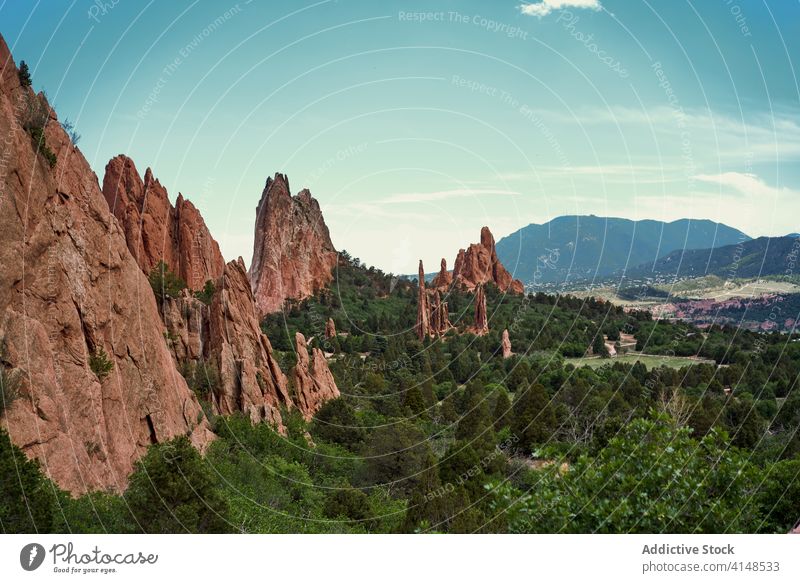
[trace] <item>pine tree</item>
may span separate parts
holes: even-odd
[[[537,383],[517,395],[514,401],[512,409],[512,433],[517,436],[519,445],[526,451],[531,451],[535,445],[546,443],[550,438],[556,426],[555,412],[549,404],[549,400],[544,385]]]
[[[20,84],[24,87],[30,87],[32,82],[30,74],[28,65],[25,61],[21,61],[19,68],[19,76]]]

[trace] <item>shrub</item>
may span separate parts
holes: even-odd
[[[77,146],[82,136],[75,130],[74,125],[68,118],[63,122],[61,123],[62,127],[69,137],[73,145]]]
[[[113,362],[109,359],[108,355],[102,347],[98,347],[89,357],[89,366],[93,373],[97,376],[98,380],[102,382],[108,375],[113,368]]]
[[[0,525],[4,533],[46,533],[51,531],[53,498],[51,493],[52,485],[42,474],[37,463],[28,459],[11,441],[6,431],[0,428]]]
[[[20,64],[18,73],[20,82],[23,87],[30,87],[32,82],[31,78],[28,65],[25,61],[21,61]]]
[[[201,291],[196,291],[193,296],[202,302],[206,305],[210,305],[213,299],[216,290],[214,282],[211,280],[206,280],[204,287]]]
[[[168,442],[149,447],[146,455],[136,464],[136,470],[131,477],[129,487],[124,496],[126,502],[140,529],[149,534],[170,533],[225,533],[233,530],[228,518],[229,514],[228,506],[221,494],[215,474],[186,437],[182,436]]]
[[[180,296],[182,290],[188,287],[183,280],[170,270],[166,263],[162,260],[152,269],[148,277],[150,284],[157,299],[162,302],[168,297],[172,298],[176,298]]]

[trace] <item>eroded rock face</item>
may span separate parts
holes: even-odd
[[[0,162],[0,338],[3,365],[21,378],[20,397],[5,412],[3,421],[13,442],[28,456],[39,460],[45,473],[60,486],[76,494],[99,489],[123,490],[134,463],[151,444],[188,434],[201,450],[213,438],[200,406],[176,368],[168,350],[155,301],[148,282],[128,248],[120,223],[111,215],[94,173],[80,151],[73,146],[51,110],[44,132],[48,148],[58,157],[54,168],[36,151],[23,125],[28,107],[35,97],[30,88],[20,86],[18,73],[4,40],[0,37],[0,133],[4,138]],[[89,367],[89,356],[103,349],[114,368],[101,380]]]
[[[419,263],[418,309],[416,329],[417,337],[421,340],[429,336],[441,336],[453,327],[450,322],[447,302],[443,301],[438,289],[427,290],[425,283],[423,265],[421,259]]]
[[[431,334],[430,323],[430,307],[428,303],[424,274],[423,262],[420,259],[418,270],[418,302],[416,330],[417,336],[421,341]]]
[[[302,299],[312,295],[331,281],[337,260],[337,253],[333,246],[318,203],[306,189],[302,190],[297,196],[291,197],[288,180],[283,174],[276,173],[274,178],[268,178],[257,209],[254,252],[249,275],[259,317],[279,311],[287,299]]]
[[[521,281],[514,279],[498,259],[496,252],[494,239],[488,227],[483,227],[481,231],[481,238],[480,243],[471,244],[466,250],[459,250],[453,269],[452,280],[456,285],[468,290],[474,290],[479,286],[490,282],[496,284],[500,291],[521,294],[525,291]],[[442,278],[442,282],[447,282],[447,278]],[[445,268],[445,264],[443,259],[443,271]],[[441,271],[437,278],[442,277]]]
[[[475,300],[474,333],[478,335],[482,335],[488,332],[487,304],[483,285],[479,285],[476,290]]]
[[[215,396],[215,406],[220,414],[226,415],[239,411],[244,412],[254,422],[267,421],[281,429],[280,407],[290,409],[292,405],[285,376],[279,367],[268,339],[261,331],[255,309],[255,305],[243,260],[240,258],[225,265],[224,274],[217,284],[217,289],[210,307],[209,338],[207,344],[207,354],[217,363],[221,382],[220,394]]]
[[[339,397],[340,393],[323,353],[319,348],[313,348],[311,357],[309,357],[306,340],[301,333],[297,331],[295,339],[297,362],[291,373],[292,382],[295,393],[295,402],[306,420],[310,420],[326,401]]]
[[[452,275],[447,269],[447,263],[445,258],[441,258],[440,271],[434,278],[431,283],[431,286],[435,288],[449,288],[452,283],[453,279]]]
[[[508,358],[512,356],[512,352],[510,339],[509,334],[507,329],[503,330],[501,344],[502,356],[504,359]]]
[[[224,263],[218,244],[211,235],[198,209],[179,193],[175,206],[170,203],[167,192],[148,167],[142,180],[133,161],[124,155],[119,155],[107,163],[103,184],[103,193],[110,208],[122,227],[130,250],[143,272],[147,274],[162,260],[193,290],[201,290],[207,280],[215,281],[222,275]]]

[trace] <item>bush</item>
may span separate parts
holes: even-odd
[[[194,292],[194,297],[201,301],[206,305],[210,305],[211,304],[216,290],[214,282],[211,280],[206,280],[203,290]]]
[[[23,452],[13,445],[6,431],[0,428],[0,526],[4,533],[46,533],[51,531],[52,524],[53,486],[42,474],[36,462],[27,459]]]
[[[162,303],[167,297],[174,298],[179,297],[182,291],[188,286],[183,280],[170,270],[166,263],[162,260],[152,269],[148,277],[150,284],[157,299]]]
[[[194,364],[188,363],[183,366],[182,373],[190,388],[197,396],[200,400],[208,400],[212,394],[217,392],[221,384],[220,376],[217,367],[213,362],[207,361],[200,361]]]
[[[113,368],[113,362],[102,347],[97,347],[93,353],[89,356],[89,366],[93,373],[97,376],[98,380],[102,382],[106,378]]]
[[[69,137],[73,145],[77,146],[82,136],[75,130],[74,125],[68,118],[63,122],[61,123],[62,127]]]
[[[20,83],[23,87],[30,87],[32,82],[30,74],[28,65],[25,61],[21,61],[18,72]]]
[[[168,442],[149,447],[147,454],[136,464],[136,470],[131,477],[129,487],[124,497],[138,525],[137,529],[150,534],[169,533],[227,533],[233,530],[228,518],[228,505],[222,497],[214,474],[186,436],[182,436]]]

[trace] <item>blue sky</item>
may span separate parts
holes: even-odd
[[[800,60],[800,3],[796,0],[641,0],[458,1],[374,2],[353,0],[135,2],[131,0],[0,1],[0,29],[16,59],[28,61],[36,89],[46,89],[61,118],[69,117],[82,135],[80,146],[101,179],[106,161],[118,153],[130,154],[142,173],[149,165],[175,198],[180,191],[200,207],[226,258],[251,259],[255,208],[268,175],[287,172],[293,191],[307,186],[321,203],[336,246],[390,272],[413,273],[420,257],[431,272],[444,255],[451,263],[458,248],[478,239],[480,227],[489,224],[498,239],[531,222],[540,223],[563,214],[591,214],[671,220],[684,217],[717,219],[755,236],[800,231],[800,111],[796,65]]]

